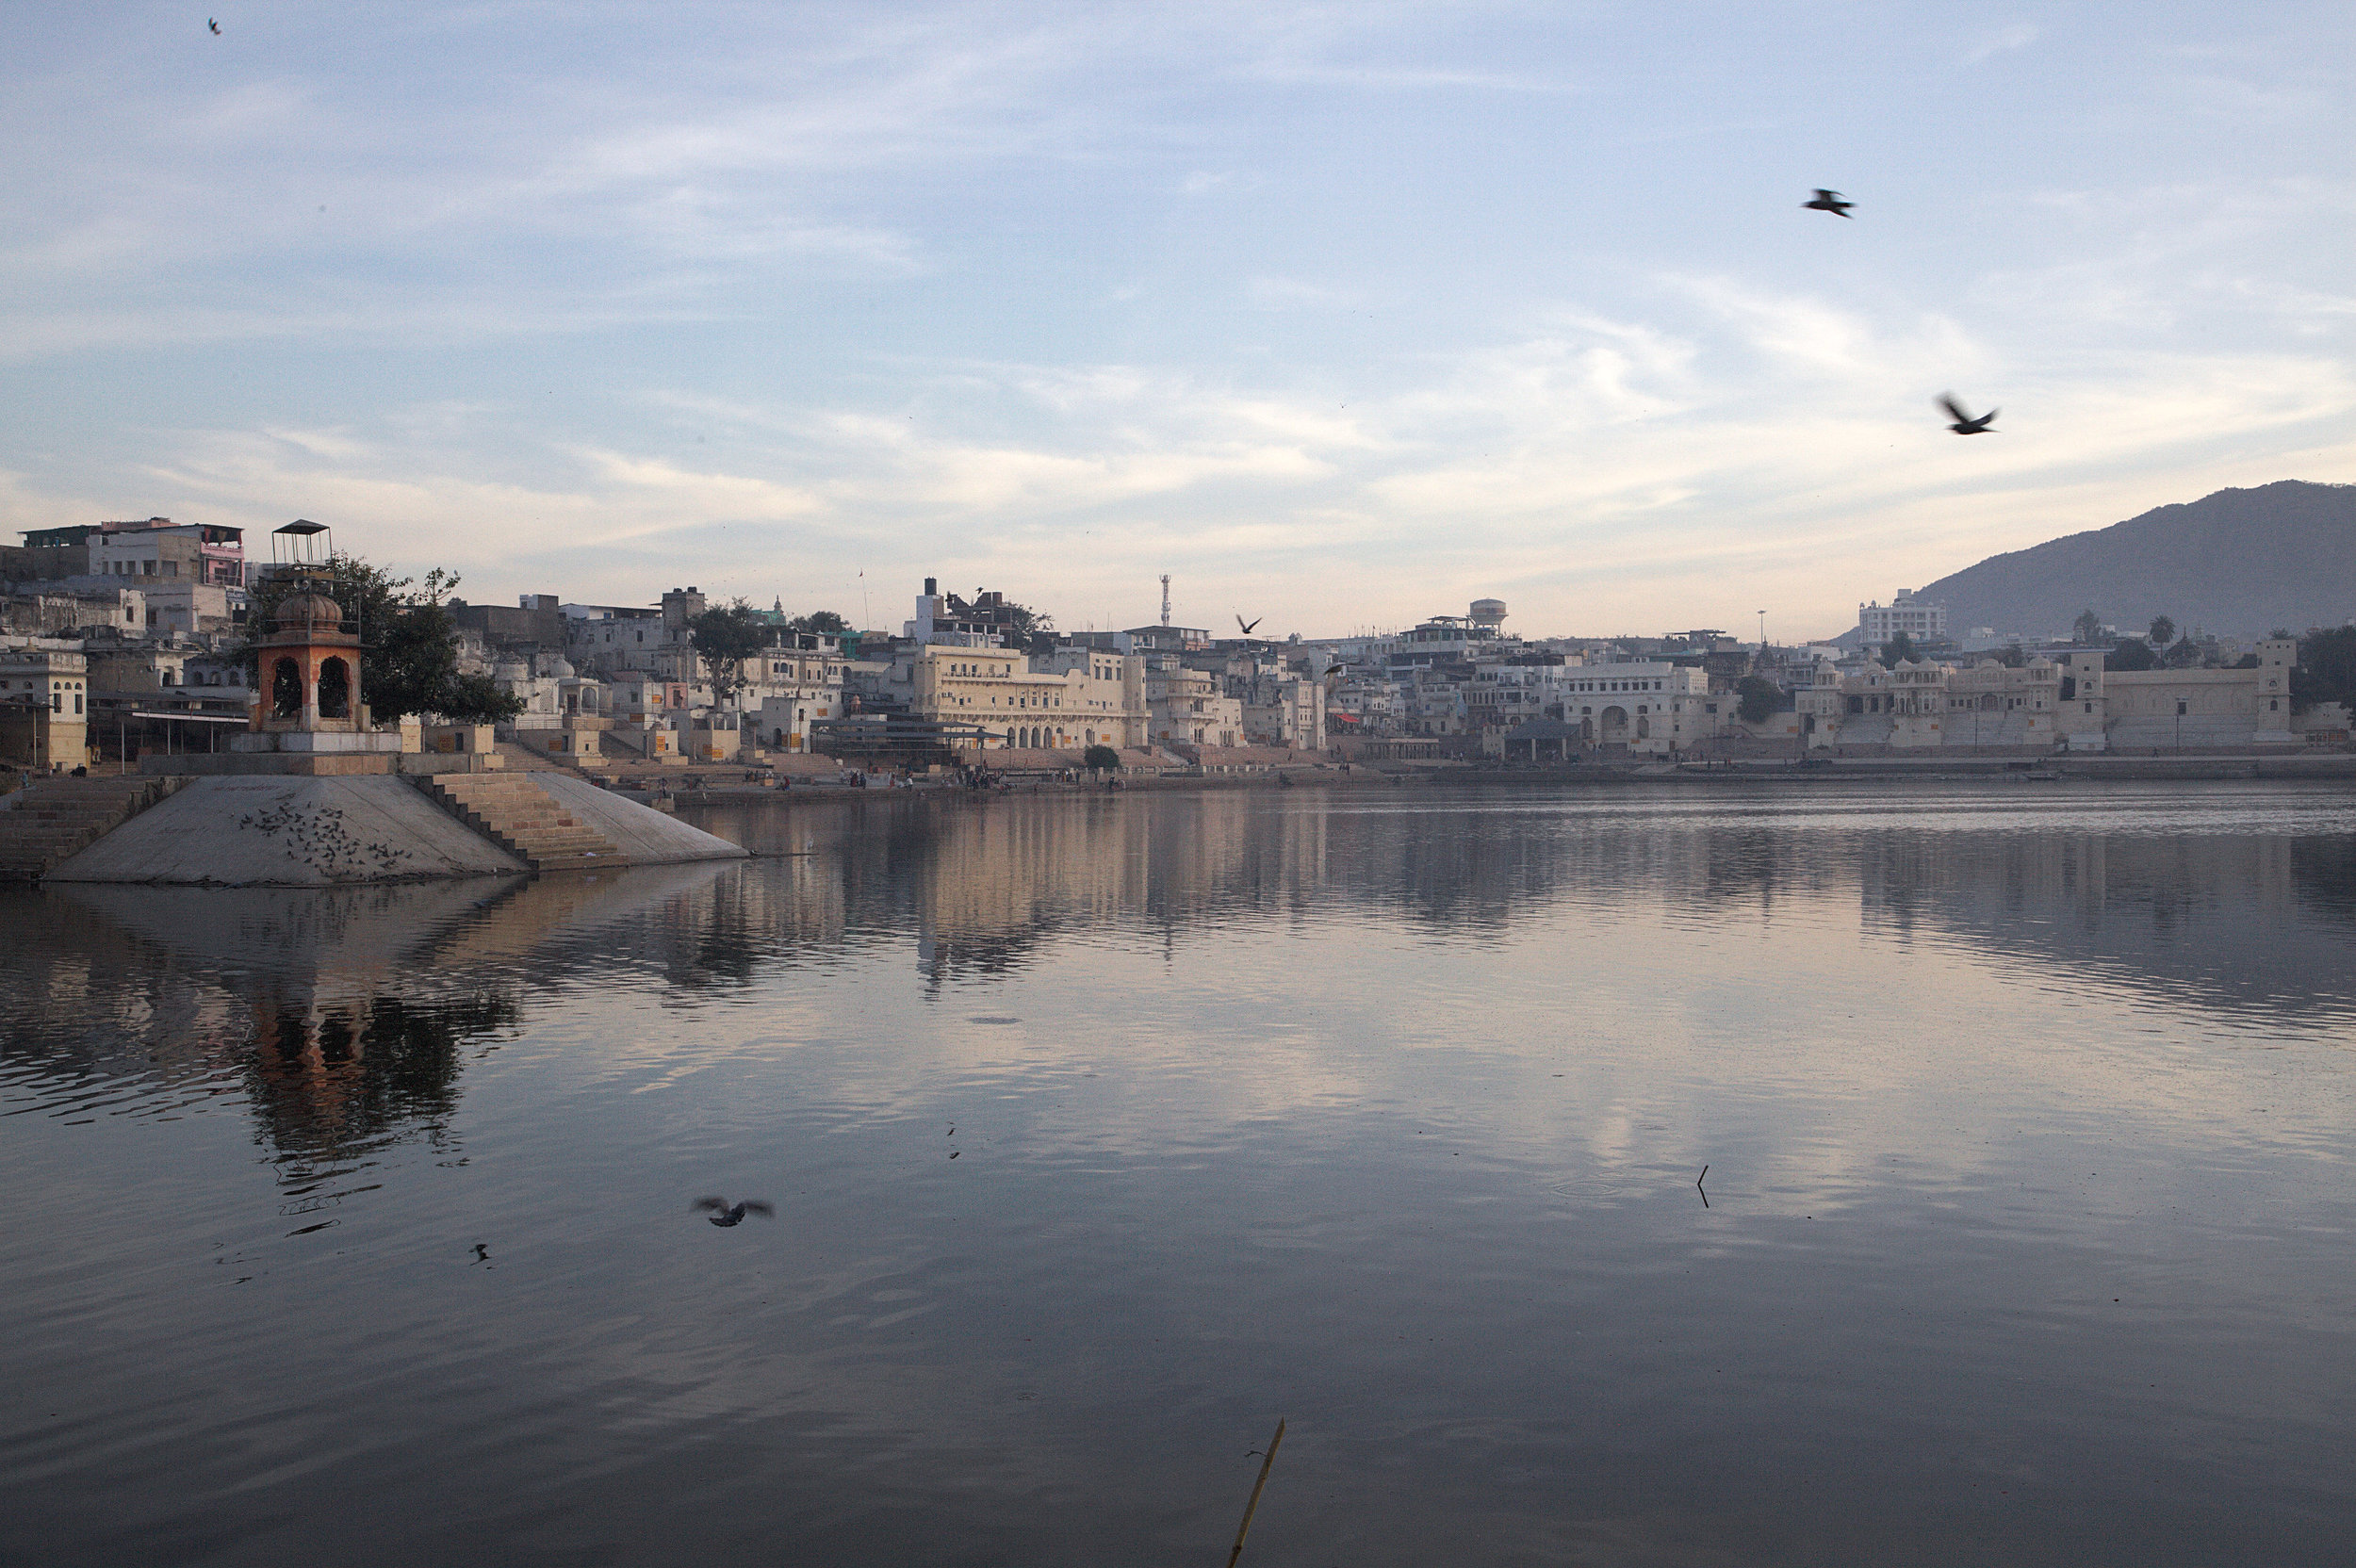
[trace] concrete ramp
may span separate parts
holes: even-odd
[[[411,779],[399,776],[319,776],[254,775],[200,777],[47,872],[46,881],[319,887],[415,878],[513,874],[530,871],[523,860],[478,833],[427,798]]]
[[[625,865],[652,865],[748,858],[745,849],[569,773],[534,774],[531,781],[569,809],[580,825],[615,844]]]
[[[374,882],[522,874],[543,869],[610,869],[745,858],[741,847],[568,775],[543,772],[528,781],[529,802],[511,802],[498,824],[439,805],[415,779],[396,775],[329,776],[266,775],[201,776],[47,871],[46,881],[228,886],[335,887]]]

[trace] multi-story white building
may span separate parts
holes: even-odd
[[[1985,748],[2158,750],[2288,746],[2299,743],[2290,725],[2289,676],[2298,660],[2296,640],[2275,638],[2260,644],[2255,668],[2110,671],[2101,649],[2071,649],[2058,661],[2032,657],[2017,666],[1984,658],[1967,668],[1903,661],[1889,670],[1874,662],[1848,673],[1823,663],[1812,685],[1794,693],[1806,745],[1813,747]]]
[[[984,731],[972,744],[982,750],[1018,749],[1079,751],[1095,744],[1134,747],[1143,743],[1145,660],[1091,649],[1059,650],[1037,662],[1015,649],[933,643],[912,651],[909,713],[917,719]]]
[[[1661,660],[1565,667],[1557,679],[1563,722],[1577,726],[1584,743],[1600,746],[1624,745],[1636,754],[1665,755],[1716,736],[1730,717],[1735,698],[1710,694],[1707,671]]]
[[[1861,643],[1869,648],[1880,649],[1903,631],[1915,643],[1947,640],[1947,606],[1920,599],[1913,590],[1899,590],[1888,607],[1876,601],[1859,605],[1858,627]]]
[[[1243,703],[1222,693],[1220,678],[1212,672],[1186,667],[1176,654],[1155,654],[1145,660],[1143,679],[1152,740],[1160,744],[1233,747],[1245,743]]]
[[[141,520],[105,522],[86,540],[91,574],[138,579],[143,587],[162,582],[192,583],[242,592],[246,580],[240,529],[217,525],[174,525],[169,518],[157,517]]]

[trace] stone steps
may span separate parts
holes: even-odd
[[[428,793],[471,826],[526,861],[535,871],[609,868],[624,863],[618,847],[581,821],[574,813],[530,778],[499,774],[434,775],[420,781]]]
[[[46,777],[32,782],[0,815],[0,881],[34,881],[133,816],[172,794],[188,780],[184,776],[128,776],[107,777]]]

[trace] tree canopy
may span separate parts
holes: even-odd
[[[2092,645],[2100,640],[2102,627],[2100,615],[2090,607],[2081,612],[2073,623],[2074,640],[2078,645],[2086,646]]]
[[[2177,627],[2170,617],[2163,614],[2153,617],[2149,626],[2149,645],[2155,649],[2165,649],[2177,640]]]
[[[2294,710],[2301,710],[2318,702],[2340,702],[2356,715],[2356,623],[2334,629],[2315,629],[2300,641],[2298,665],[2292,673],[2291,692]]]
[[[456,629],[444,601],[459,581],[458,576],[434,567],[421,584],[339,551],[328,563],[325,585],[281,575],[262,578],[248,588],[247,642],[238,649],[253,687],[259,689],[257,641],[272,631],[278,604],[297,593],[323,590],[343,610],[345,629],[362,637],[360,698],[376,721],[386,724],[410,715],[430,715],[459,723],[497,723],[515,717],[524,707],[521,699],[499,691],[488,676],[462,674],[457,664]]]
[[[1775,711],[1782,694],[1774,681],[1759,676],[1745,676],[1737,683],[1738,716],[1746,723],[1761,723]]]
[[[790,630],[835,636],[839,637],[848,635],[853,629],[843,615],[829,610],[821,610],[795,617],[789,623]]]
[[[2121,639],[2109,651],[2104,662],[2107,670],[2130,672],[2150,670],[2158,666],[2159,661],[2150,645],[2139,639]]]
[[[1894,634],[1885,645],[1880,656],[1880,662],[1885,667],[1894,669],[1900,662],[1919,662],[1921,657],[1909,633],[1902,629]]]
[[[726,695],[744,686],[743,663],[773,643],[775,632],[769,623],[741,596],[728,606],[709,608],[686,623],[697,658],[710,669],[714,686]]]
[[[1083,766],[1092,770],[1117,770],[1121,765],[1118,752],[1110,746],[1097,743],[1087,748],[1083,755]]]

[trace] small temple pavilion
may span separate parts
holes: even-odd
[[[271,631],[256,641],[257,677],[248,732],[231,739],[230,751],[246,756],[277,752],[288,760],[271,771],[333,772],[390,772],[398,765],[379,759],[398,756],[404,747],[400,728],[378,729],[371,725],[361,684],[361,638],[345,630],[342,608],[322,593],[308,591],[288,596],[277,608]],[[310,767],[294,762],[297,756],[313,760]]]

